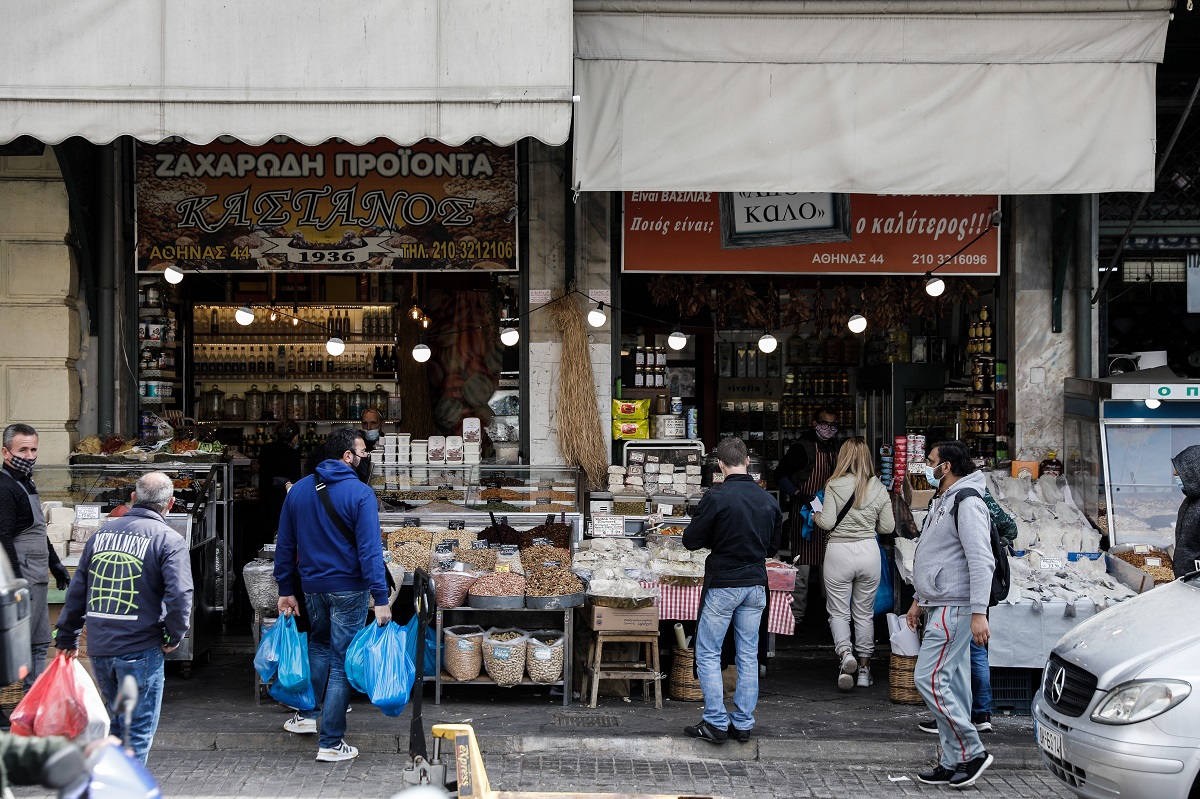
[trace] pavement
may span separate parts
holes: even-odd
[[[701,704],[667,699],[665,687],[662,710],[640,698],[640,684],[635,684],[633,698],[602,696],[596,709],[577,701],[564,708],[561,696],[546,688],[444,684],[442,705],[433,705],[433,685],[425,686],[423,719],[426,727],[439,722],[471,722],[485,756],[630,758],[669,763],[716,757],[721,763],[878,766],[909,775],[934,760],[938,737],[917,730],[917,721],[930,717],[923,706],[894,704],[889,700],[886,652],[873,663],[874,686],[842,693],[836,686],[837,666],[828,647],[779,638],[781,647],[761,682],[754,737],[749,744],[728,743],[720,747],[683,737],[681,728],[700,719]],[[291,711],[265,696],[256,704],[249,638],[226,638],[215,648],[210,664],[197,663],[188,679],[169,667],[154,751],[156,755],[201,751],[312,757],[314,737],[291,735],[281,728]],[[410,709],[397,718],[387,718],[360,696],[352,704],[346,740],[365,754],[396,754],[408,751]],[[1042,769],[1029,716],[995,716],[995,732],[984,734],[984,743],[997,759],[997,768],[1038,771]]]

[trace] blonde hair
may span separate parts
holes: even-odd
[[[855,478],[854,507],[861,507],[866,500],[870,481],[874,476],[873,464],[870,450],[862,436],[846,439],[840,448],[835,468],[830,480],[850,475]]]

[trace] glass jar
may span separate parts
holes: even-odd
[[[348,405],[346,392],[341,389],[339,385],[335,384],[329,394],[328,401],[329,419],[336,421],[344,421],[348,420]]]
[[[277,384],[273,384],[270,389],[264,396],[264,404],[265,418],[276,421],[282,421],[285,417],[285,395],[279,388]]]
[[[314,420],[324,420],[329,419],[327,403],[328,401],[328,395],[317,383],[308,393],[307,403],[308,409],[308,418]]]
[[[295,421],[303,421],[306,417],[306,396],[305,392],[299,389],[298,385],[293,385],[292,391],[287,392],[285,399],[286,411],[287,419]]]
[[[348,393],[348,418],[351,420],[360,420],[363,414],[368,407],[369,397],[367,392],[363,390],[361,384],[356,384],[353,390]]]
[[[245,395],[246,420],[256,422],[262,420],[264,411],[264,393],[257,389],[257,385],[252,385]]]
[[[389,394],[380,384],[376,384],[374,390],[370,392],[369,399],[370,406],[377,410],[384,419],[388,418],[388,406]]]
[[[224,401],[224,419],[231,421],[244,421],[246,417],[246,402],[236,394],[234,394]]]
[[[202,418],[209,421],[217,421],[222,419],[224,414],[224,392],[220,390],[217,385],[213,385],[211,389],[201,393],[200,405]]]

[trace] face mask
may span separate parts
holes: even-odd
[[[1174,478],[1175,483],[1182,492],[1184,488],[1182,479],[1179,475],[1175,475]]]
[[[372,460],[368,457],[360,457],[352,467],[362,483],[369,484],[372,465]]]
[[[380,430],[376,429],[377,430],[364,430],[364,439],[369,442],[377,442],[380,437]]]
[[[33,468],[36,462],[36,458],[29,459],[20,457],[12,454],[10,465],[13,469],[24,476],[28,477],[32,474]]]
[[[925,464],[925,477],[929,484],[935,489],[939,486],[940,478],[936,476],[936,467]]]
[[[817,423],[814,427],[817,437],[824,441],[827,441],[833,438],[836,434],[838,428],[836,424],[824,423]]]

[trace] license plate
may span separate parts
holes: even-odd
[[[1035,732],[1039,746],[1049,754],[1061,759],[1063,756],[1063,739],[1060,733],[1041,724],[1035,722]]]

